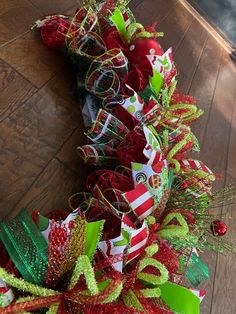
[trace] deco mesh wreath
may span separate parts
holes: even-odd
[[[39,29],[44,43],[49,47],[63,51],[72,63],[78,79],[78,92],[83,99],[82,110],[85,125],[92,127],[86,134],[88,141],[86,145],[78,148],[78,153],[88,165],[94,165],[100,168],[87,177],[87,192],[74,195],[69,199],[72,211],[60,210],[51,212],[46,218],[35,212],[30,216],[24,209],[14,220],[0,223],[1,250],[0,267],[0,299],[1,313],[94,313],[168,313],[197,314],[205,292],[195,288],[209,276],[208,269],[198,254],[205,249],[220,251],[227,249],[235,252],[234,246],[219,238],[227,232],[227,226],[209,210],[232,198],[236,189],[230,186],[213,194],[212,187],[215,176],[203,162],[189,158],[190,151],[199,151],[198,142],[189,125],[203,114],[203,110],[197,108],[194,97],[180,94],[177,88],[177,72],[172,56],[172,50],[163,51],[156,38],[164,34],[156,32],[156,25],[146,27],[136,22],[125,1],[107,1],[102,3],[90,0],[75,13],[74,17],[59,15],[46,17],[36,22],[34,27]]]

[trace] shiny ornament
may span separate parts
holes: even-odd
[[[219,220],[216,220],[212,222],[211,226],[211,230],[214,236],[222,236],[226,234],[227,230],[227,226],[223,221]]]
[[[146,56],[149,55],[156,55],[160,56],[163,55],[163,50],[155,39],[145,38],[139,38],[141,39],[137,39],[130,44],[126,52],[126,55],[130,62],[131,63],[141,69],[147,69],[147,68],[151,70],[151,65],[149,61]]]
[[[54,49],[60,49],[64,44],[66,35],[70,26],[70,21],[64,18],[58,17],[59,16],[55,16],[45,22],[41,28],[41,36],[44,43],[47,46]]]

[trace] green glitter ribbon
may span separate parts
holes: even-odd
[[[191,254],[191,258],[188,264],[187,270],[185,274],[185,276],[194,287],[196,287],[204,280],[210,279],[209,278],[209,270],[207,265],[198,257],[196,253]]]
[[[19,271],[24,279],[30,282],[40,285],[44,284],[46,280],[46,275],[48,264],[48,245],[46,241],[35,224],[30,216],[24,208],[16,218],[10,221],[2,222],[0,224],[0,237],[8,253]]]

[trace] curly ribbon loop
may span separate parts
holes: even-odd
[[[85,81],[85,88],[95,95],[99,97],[111,97],[119,94],[121,86],[120,78],[128,74],[128,60],[120,49],[114,48],[97,57],[92,63],[87,73]]]
[[[156,260],[151,258],[145,258],[140,264],[139,272],[137,278],[147,283],[156,285],[160,285],[167,281],[168,279],[168,272],[165,266]],[[146,266],[151,266],[155,268],[160,272],[160,276],[158,276],[146,273],[145,272],[141,272]],[[155,292],[156,290],[158,288],[155,288]],[[147,293],[150,293],[150,290],[148,290],[149,292]]]
[[[116,165],[117,161],[117,157],[116,153],[115,142],[111,141],[106,144],[100,144],[86,145],[79,147],[78,147],[77,151],[86,164],[90,165],[105,166],[107,167]]]
[[[111,114],[102,109],[100,109],[96,118],[96,120],[94,124],[91,129],[87,132],[87,136],[92,142],[98,144],[111,142],[109,141],[113,140],[122,141],[123,138],[129,133],[129,129],[119,120]]]
[[[173,212],[173,213],[168,214],[163,221],[162,225],[161,226],[161,230],[157,232],[162,238],[167,239],[172,239],[176,237],[182,238],[188,234],[189,230],[189,229],[188,225],[183,216],[179,213],[177,213]],[[173,225],[168,224],[173,220],[175,220],[180,224],[178,225]]]
[[[75,40],[76,42],[78,38],[80,39],[87,33],[89,33],[96,29],[95,28],[95,27],[99,27],[98,22],[98,18],[94,11],[93,11],[91,7],[87,8],[83,7],[77,11],[71,23],[66,36],[66,44],[69,49],[73,51],[75,47],[74,42]]]
[[[137,272],[137,279],[141,280],[145,285],[150,285],[155,287],[151,288],[147,288],[138,290],[136,289],[129,289],[126,295],[123,296],[123,299],[126,305],[127,305],[141,311],[145,311],[144,310],[143,306],[139,299],[144,297],[147,298],[159,298],[161,294],[161,290],[160,290],[159,286],[167,282],[168,280],[168,271],[164,265],[152,257],[152,256],[158,252],[158,244],[154,244],[149,246],[144,250],[146,254],[139,264]],[[159,276],[142,271],[146,268],[150,267],[150,266],[156,269],[160,274]]]

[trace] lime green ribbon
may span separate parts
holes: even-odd
[[[102,231],[104,226],[105,221],[103,220],[99,220],[101,221],[89,222],[91,223],[86,222],[86,226],[85,231],[86,229],[85,244],[85,255],[87,255],[91,261],[96,250],[99,239],[100,241]]]
[[[146,31],[143,25],[139,23],[131,23],[126,29],[125,21],[122,13],[117,7],[110,18],[111,20],[114,24],[119,32],[125,40],[128,44],[129,43],[135,39],[140,38],[149,38],[157,36],[159,37],[164,35],[162,32],[154,32],[154,33]]]
[[[183,216],[179,213],[175,212],[172,212],[168,214],[163,221],[161,226],[161,230],[157,232],[162,238],[170,240],[176,237],[181,238],[185,237],[188,233],[189,232],[189,228],[187,223]],[[169,224],[172,220],[176,220],[178,223],[178,225],[171,225]]]
[[[184,287],[178,285],[169,281],[158,287],[161,289],[161,299],[168,305],[170,309],[179,314],[199,314],[200,312],[200,299],[196,296],[188,289]]]

